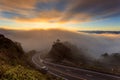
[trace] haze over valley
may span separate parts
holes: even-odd
[[[0,80],[120,80],[120,0],[0,0]]]
[[[48,30],[32,30],[28,31],[16,30],[4,30],[2,29],[0,30],[2,34],[4,34],[8,37],[14,41],[17,41],[21,43],[25,51],[35,50],[38,51],[45,50],[49,50],[54,41],[57,41],[55,40],[59,39],[64,42],[65,41],[67,41],[73,44],[83,51],[85,54],[89,54],[95,57],[99,57],[101,54],[106,53],[106,52],[111,54],[112,53],[119,53],[120,51],[119,49],[120,45],[120,39],[119,34],[106,33],[102,34],[92,34],[80,32],[76,32],[65,30],[52,29]]]

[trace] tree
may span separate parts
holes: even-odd
[[[72,58],[71,53],[71,49],[69,48],[61,42],[60,41],[59,39],[57,40],[56,41],[52,46],[51,51],[50,49],[49,55],[53,60],[58,62],[59,60],[59,62],[65,59],[70,60]]]
[[[109,56],[109,54],[108,53],[104,53],[103,55],[102,53],[102,57],[104,57],[104,58]]]

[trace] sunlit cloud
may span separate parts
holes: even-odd
[[[120,2],[119,0],[83,0],[85,1],[81,0],[18,0],[0,0],[1,17],[2,16],[6,18],[14,19],[16,20],[25,22],[26,21],[31,21],[42,22],[40,21],[49,22],[84,22],[93,21],[99,19],[108,18],[116,16],[120,14],[120,9],[119,11],[120,5],[119,6]]]
[[[118,17],[120,16],[120,0],[0,0],[0,26],[2,29],[4,25],[5,28],[22,29],[42,29],[40,28],[46,29],[50,28],[73,29],[79,29],[81,30],[92,29],[96,30],[99,29],[97,24],[96,27],[91,28],[91,24],[86,26],[88,28],[84,28],[84,26],[79,24],[85,23],[83,24],[89,24],[87,23],[92,22],[104,20],[113,18]],[[109,26],[113,29],[114,25],[108,25]],[[108,28],[99,28],[102,30]],[[4,22],[1,21],[5,20],[4,21]],[[115,26],[119,26],[117,25],[115,25]],[[120,19],[116,20],[117,21]],[[105,26],[104,23],[103,25]],[[89,25],[90,27],[88,27]],[[75,25],[77,26],[74,26]]]
[[[14,22],[14,25],[9,25],[9,24],[4,26],[0,26],[1,29],[5,29],[14,30],[46,30],[55,29],[64,30],[75,31],[78,29],[70,26],[64,25],[60,23],[48,23],[44,22],[38,23],[40,22],[31,23],[27,22],[29,23],[25,23],[23,24],[19,23],[15,24]]]

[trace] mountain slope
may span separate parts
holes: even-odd
[[[47,74],[43,74],[38,71],[29,65],[28,64],[26,60],[27,60],[27,56],[25,55],[23,50],[20,44],[21,43],[15,42],[14,42],[11,40],[5,37],[4,35],[0,34],[0,80],[58,80],[52,76]]]

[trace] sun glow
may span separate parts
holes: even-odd
[[[1,28],[5,29],[18,30],[39,30],[44,29],[42,30],[56,29],[65,30],[76,31],[76,28],[72,27],[67,28],[69,27],[65,25],[60,23],[44,23],[46,22],[42,23],[37,22],[31,23],[33,22],[29,23],[31,22],[27,23],[23,23],[22,24],[20,23],[15,24],[17,25],[11,26],[9,25],[5,26],[1,26]]]

